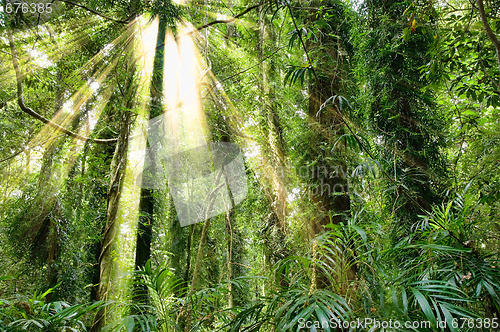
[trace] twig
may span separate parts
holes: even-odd
[[[115,143],[118,139],[96,139],[85,137],[73,132],[50,120],[39,114],[29,107],[24,104],[23,93],[23,79],[20,67],[19,65],[17,51],[15,47],[13,35],[11,29],[7,29],[9,43],[11,51],[12,58],[12,62],[15,72],[17,87],[17,98],[18,104],[22,111],[28,114],[46,124],[72,137],[85,141],[89,140],[96,143],[101,144],[111,144]]]
[[[258,66],[262,63],[269,58],[273,56],[279,51],[285,47],[278,47],[274,52],[260,60],[259,62],[241,71],[220,80],[218,81],[221,83],[234,77],[242,74]]]
[[[242,12],[229,19],[225,20],[215,20],[203,25],[196,27],[192,30],[191,30],[180,36],[176,36],[175,40],[184,36],[188,36],[196,32],[197,32],[214,25],[224,23],[229,23],[233,22],[239,18],[243,16],[252,10],[257,8],[261,6],[262,3],[259,3],[259,4],[251,6],[247,8]],[[163,47],[165,44],[164,42],[156,46],[156,49]]]
[[[89,8],[85,6],[71,1],[65,0],[55,0],[58,1],[66,3],[79,7],[92,13],[108,20],[115,21],[113,22],[124,24],[128,24],[129,22],[129,20],[118,20],[100,13],[93,9]]]
[[[215,20],[201,26],[195,28],[196,31],[199,31],[209,27],[216,24],[225,23],[229,23],[233,22],[240,17],[243,16],[252,10],[257,8],[261,6],[261,3],[256,4],[258,5],[254,5],[247,8],[242,12],[229,19],[225,20]],[[194,33],[192,32],[191,32],[189,33]]]
[[[287,2],[287,7],[290,13],[293,24],[296,30],[304,51],[306,55],[308,62],[310,70],[311,69],[314,76],[317,81],[318,79],[317,75],[312,65],[312,61],[311,60],[306,46],[304,41],[303,40],[301,32],[299,30],[297,25],[289,2]]]

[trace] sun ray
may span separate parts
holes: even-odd
[[[103,85],[110,72],[116,65],[119,60],[119,56],[112,59],[107,59],[106,54],[106,50],[102,50],[86,63],[88,64],[101,64],[96,68],[94,65],[94,73],[79,90],[72,95],[55,114],[50,120],[66,128],[70,128],[72,124],[80,114],[83,108],[87,106],[91,99],[99,98],[87,115],[93,119],[94,123],[99,119],[101,113],[108,101],[113,90],[113,86],[109,86],[106,91],[101,91],[101,96],[98,96],[99,87]],[[31,156],[31,166],[19,172],[11,178],[11,184],[22,191],[29,174],[39,171],[43,152],[51,147],[61,135],[60,130],[55,129],[49,125],[45,125],[26,145],[25,151],[30,151],[34,153],[36,157]],[[67,145],[66,150],[68,154],[67,163],[67,167],[62,167],[61,178],[65,180],[65,176],[74,162],[84,142],[74,139],[72,144]],[[137,29],[137,25],[134,21],[121,36],[117,37],[113,43],[122,44],[124,48],[132,38],[130,34],[134,34]],[[12,165],[18,164],[23,157],[22,153],[8,162]],[[81,133],[91,133],[90,126],[84,126],[77,129]]]
[[[165,180],[160,176],[165,176],[181,226],[186,226],[206,219],[228,210],[243,199],[246,195],[246,180],[243,163],[238,147],[227,142],[209,142],[210,135],[201,97],[202,88],[206,83],[210,70],[203,61],[195,44],[196,34],[194,27],[186,22],[181,22],[175,38],[171,31],[166,32],[164,47],[165,47],[163,81],[164,114],[149,121],[148,140],[153,148],[153,165],[161,165],[157,181]]]
[[[153,71],[159,22],[157,17],[151,21],[147,17],[141,16],[136,21],[138,27],[134,34],[136,41],[133,52],[137,75],[137,87],[135,95],[135,111],[137,115],[128,139],[127,158],[123,183],[118,204],[117,213],[113,226],[115,230],[115,237],[112,244],[112,249],[115,254],[113,267],[109,277],[113,284],[109,286],[108,300],[117,300],[125,298],[130,290],[128,286],[131,279],[129,273],[134,267],[135,241],[139,211],[139,206],[141,189],[136,177],[136,171],[142,172],[144,160],[142,154],[146,146],[146,128],[149,117],[150,88]]]
[[[11,178],[11,182],[19,186],[28,176],[34,172],[38,172],[41,166],[41,161],[44,151],[50,149],[50,147],[58,142],[57,138],[61,137],[61,132],[46,124],[39,133],[32,139],[28,143],[26,149],[34,152],[38,157],[32,156],[32,167],[24,170]],[[96,91],[89,92],[89,88],[79,90],[79,93],[72,96],[78,101],[67,110],[63,106],[56,117],[56,121],[66,126],[73,121],[83,106]],[[74,138],[72,142],[67,144],[61,153],[65,154],[65,161],[61,168],[59,177],[63,181],[66,177],[73,164],[84,145],[84,141]],[[110,98],[110,93],[111,89],[107,89],[97,102],[88,112],[87,116],[91,116],[98,119],[102,111]],[[97,78],[95,82],[102,82],[109,71],[109,70]],[[81,126],[79,130],[79,135],[89,131],[86,126]],[[22,155],[10,161],[14,165]],[[18,190],[23,190],[20,186]],[[87,93],[83,93],[86,89]],[[36,162],[37,158],[40,162]]]
[[[191,36],[185,33],[191,27],[185,25],[180,27],[178,33],[181,37],[176,39],[171,31],[166,31],[165,43],[164,70],[163,77],[164,113],[167,138],[167,146],[171,147],[169,153],[174,154],[182,150],[187,150],[194,147],[206,145],[208,132],[208,128],[202,106],[200,89],[201,83],[201,63],[199,54]]]
[[[83,26],[75,33],[72,31],[68,40],[63,39],[59,41],[49,36],[41,39],[37,46],[33,45],[25,48],[24,55],[20,56],[19,62],[22,69],[37,59],[31,55],[34,51],[38,54],[38,58],[42,57],[46,57],[49,65],[55,64],[62,58],[79,50],[91,35],[96,33],[96,28],[99,29],[99,25],[93,24],[91,20],[88,25],[83,22]],[[90,72],[104,61],[115,56],[130,42],[134,32],[138,27],[135,19],[126,26],[122,28],[122,32],[82,66],[79,70],[75,71],[70,78],[67,79],[69,84],[72,78],[74,82],[81,76]],[[13,34],[16,41],[21,41],[25,40],[19,35],[26,35],[26,31],[19,31]],[[0,73],[0,77],[7,75],[12,76],[13,69],[9,66]],[[27,74],[26,70],[23,74],[23,79]],[[31,44],[25,41],[22,43],[29,45]],[[103,21],[98,24],[103,24]],[[45,28],[42,25],[41,29]]]
[[[280,165],[274,165],[263,152],[263,148],[259,140],[252,137],[254,135],[251,128],[252,118],[240,111],[233,103],[225,91],[223,86],[212,72],[208,71],[208,78],[209,84],[204,85],[204,94],[210,96],[209,100],[214,102],[217,101],[215,106],[223,111],[228,125],[232,135],[243,149],[248,164],[254,171],[257,176],[257,180],[261,183],[265,193],[268,198],[273,201],[275,196],[286,197],[287,191],[285,184],[285,180],[286,174],[293,171],[288,168],[284,160]],[[274,207],[278,216],[283,223],[285,219],[286,205]]]
[[[100,27],[92,20],[83,19],[75,29],[71,29],[68,40],[63,37],[61,41],[62,45],[58,42],[57,37],[65,34],[65,32],[55,33],[48,23],[39,26],[35,29],[13,31],[13,37],[18,43],[24,45],[24,48],[18,47],[19,64],[23,67],[37,60],[35,56],[31,56],[33,51],[49,59],[52,64],[56,62],[65,56],[76,51],[82,47],[84,40],[93,34]],[[6,71],[2,71],[1,76],[5,75]],[[23,50],[25,55],[20,55]]]

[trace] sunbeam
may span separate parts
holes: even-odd
[[[121,55],[117,56],[109,51],[113,49],[128,49],[130,42],[138,31],[143,28],[134,19],[121,34],[98,53],[81,68],[74,76],[80,77],[87,72],[92,72],[89,79],[70,98],[66,100],[50,121],[66,128],[71,128],[83,112],[90,121],[86,122],[75,129],[81,136],[88,137],[92,131],[114,90],[115,84],[108,84],[104,90],[100,88],[108,77],[112,69],[116,67]],[[59,129],[55,129],[50,125],[46,124],[28,143],[25,148],[25,152],[34,150],[35,154],[31,158],[31,166],[16,173],[11,179],[11,184],[21,191],[29,175],[39,171],[44,152],[57,142],[57,138],[62,134]],[[61,154],[67,153],[67,157],[58,177],[62,180],[66,179],[67,174],[84,146],[84,142],[75,138],[72,143],[66,144]],[[18,164],[23,157],[23,152],[15,158],[8,161],[10,165]],[[143,51],[132,55],[136,63],[140,56],[144,56]],[[63,185],[64,181],[57,181],[59,187]],[[146,84],[140,83],[141,90]],[[148,65],[152,67],[152,62]],[[142,46],[137,46],[142,49]]]
[[[136,171],[142,172],[144,160],[143,153],[146,146],[146,129],[149,113],[151,79],[152,79],[159,22],[157,18],[150,21],[148,17],[141,16],[136,21],[137,28],[134,33],[135,41],[133,47],[133,53],[137,76],[137,87],[134,102],[134,109],[137,115],[128,138],[127,158],[124,177],[118,204],[116,218],[113,225],[115,236],[110,248],[114,253],[114,265],[108,276],[110,281],[108,297],[109,300],[118,300],[126,297],[129,291],[130,274],[128,274],[134,267],[135,240],[137,229],[137,223],[139,215],[139,206],[141,190],[140,183],[136,183]]]

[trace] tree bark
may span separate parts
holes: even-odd
[[[114,156],[111,165],[111,179],[110,181],[107,202],[106,224],[104,228],[99,251],[98,265],[99,269],[99,283],[96,300],[104,300],[108,299],[108,292],[111,286],[111,281],[113,264],[112,247],[116,232],[115,224],[125,172],[130,128],[131,122],[131,111],[124,111],[122,118],[119,136]],[[95,316],[91,332],[98,332],[104,327],[107,312],[107,308],[102,308]]]
[[[227,259],[228,283],[228,307],[233,309],[235,298],[234,293],[235,291],[233,285],[233,244],[234,236],[236,232],[233,231],[234,221],[234,212],[235,204],[233,195],[230,189],[226,174],[224,174],[224,179],[225,185],[229,195],[231,209],[228,211],[226,211],[226,226],[228,238],[227,245]],[[224,173],[224,166],[222,166],[222,170]]]
[[[137,241],[135,263],[136,269],[142,269],[151,256],[152,227],[153,223],[154,201],[152,194],[152,190],[148,189],[141,189],[140,212],[137,236]]]
[[[492,30],[490,25],[489,24],[485,10],[483,0],[476,0],[476,2],[484,30],[485,30],[486,34],[492,43],[495,48],[499,70],[500,73],[500,42],[497,37],[495,33]]]
[[[308,111],[309,125],[314,133],[313,140],[310,144],[310,153],[317,162],[311,167],[305,165],[307,181],[313,185],[308,189],[310,197],[318,209],[318,217],[312,220],[310,226],[310,234],[313,241],[313,262],[322,257],[317,252],[317,243],[316,236],[325,231],[325,226],[330,223],[337,224],[347,219],[350,214],[350,199],[346,174],[346,150],[338,147],[334,149],[330,148],[336,140],[344,134],[343,110],[340,106],[341,83],[344,78],[343,67],[339,51],[343,46],[340,39],[331,37],[331,33],[337,35],[339,31],[323,31],[315,45],[321,47],[321,52],[315,56],[317,60],[314,66],[307,50],[313,47],[310,40],[304,41],[302,35],[298,37],[307,58],[313,74],[309,82],[309,98]],[[336,1],[332,0],[320,4],[316,1],[311,2],[315,5],[329,6],[330,16],[330,26],[341,26],[343,18],[343,9]],[[311,290],[330,286],[329,276],[319,271],[316,263],[314,263]],[[314,25],[319,18],[314,12],[307,20],[309,24]],[[356,266],[353,264],[353,268],[341,273],[349,273],[353,279],[356,272]],[[295,28],[299,29],[293,17],[292,8],[288,6]],[[331,257],[338,261],[342,261],[346,257]],[[326,106],[328,99],[330,104]]]
[[[271,187],[271,191],[268,195],[270,199],[272,207],[280,224],[281,232],[286,233],[287,196],[285,184],[286,164],[283,150],[284,144],[281,125],[279,117],[274,87],[269,85],[269,81],[273,82],[277,82],[276,64],[273,58],[265,61],[265,51],[271,49],[276,49],[276,35],[273,30],[268,27],[270,23],[265,9],[260,10],[259,25],[259,39],[258,56],[261,70],[260,87],[262,95],[261,126],[264,135],[263,140],[264,149],[266,157],[266,168],[264,172]]]
[[[259,12],[259,32],[258,57],[260,70],[259,85],[262,100],[260,114],[260,127],[262,131],[262,146],[265,169],[263,174],[267,183],[261,183],[262,189],[267,195],[269,202],[270,213],[267,219],[267,225],[263,234],[265,238],[265,263],[270,270],[280,259],[284,259],[289,255],[285,239],[288,227],[286,222],[287,208],[286,175],[288,171],[284,151],[284,142],[279,110],[279,105],[276,99],[275,86],[268,83],[273,82],[278,85],[280,80],[277,70],[276,58],[267,56],[265,51],[278,49],[277,36],[273,28],[266,9],[261,8]],[[283,272],[279,282],[281,286],[286,287],[286,272]],[[266,291],[264,282],[264,292]]]
[[[325,32],[319,42],[325,50],[317,56],[322,59],[315,65],[314,76],[309,84],[309,101],[308,110],[311,126],[316,133],[316,142],[311,143],[317,146],[312,147],[318,159],[318,163],[312,169],[308,169],[307,173],[312,176],[312,180],[317,187],[312,190],[311,195],[313,202],[317,203],[319,208],[322,212],[323,216],[317,219],[313,226],[313,234],[317,234],[323,231],[323,227],[330,222],[337,224],[346,218],[350,211],[350,200],[346,175],[345,151],[337,147],[330,155],[330,160],[335,160],[335,165],[324,158],[325,151],[316,148],[326,143],[330,145],[343,134],[343,119],[341,114],[344,110],[339,106],[340,84],[343,79],[342,74],[343,67],[336,65],[342,62],[338,51],[342,46],[336,38],[331,37]],[[322,107],[328,99],[337,96],[332,106]],[[343,14],[335,12],[333,18]],[[313,24],[317,17],[315,16],[311,18]],[[324,59],[330,59],[327,63]],[[306,45],[304,50],[307,54]],[[336,1],[331,1],[334,5]],[[336,19],[341,21],[341,17]]]
[[[135,257],[135,266],[137,270],[141,269],[151,257],[152,234],[154,221],[154,211],[155,203],[153,195],[154,190],[142,188],[141,191],[139,209],[139,217]],[[162,113],[163,109],[161,101],[161,95],[160,91],[163,91],[162,81],[162,77],[164,62],[163,53],[165,40],[166,22],[165,17],[161,15],[159,22],[158,33],[156,41],[156,49],[153,67],[150,92],[151,104],[151,108],[149,112],[149,120]],[[146,299],[147,288],[143,285],[139,283],[135,288],[136,294],[139,298]],[[143,170],[143,178],[147,171]]]

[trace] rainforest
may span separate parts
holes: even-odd
[[[0,0],[0,331],[165,331],[265,331],[499,331],[500,319],[500,0]]]

